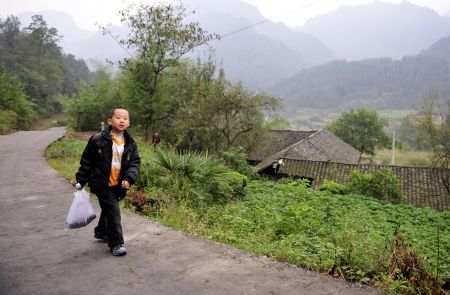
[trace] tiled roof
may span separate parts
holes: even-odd
[[[302,160],[327,161],[347,163],[357,163],[359,156],[359,152],[326,129],[322,129],[318,131],[279,131],[271,132],[271,139],[257,147],[257,152],[249,155],[249,160],[260,161],[256,167],[260,171],[271,165],[275,161],[281,158],[288,158]]]
[[[279,130],[273,130],[268,133],[263,141],[259,145],[255,146],[253,150],[249,152],[247,156],[249,160],[256,161],[262,161],[268,157],[283,150],[288,147],[304,139],[317,132],[317,130],[311,131],[301,131]]]

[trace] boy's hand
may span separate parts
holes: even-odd
[[[129,189],[130,185],[128,181],[127,180],[123,180],[121,184],[121,188],[125,189]]]

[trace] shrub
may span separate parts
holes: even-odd
[[[175,199],[193,202],[212,201],[224,201],[241,196],[246,183],[247,178],[243,175],[222,165],[220,159],[215,157],[209,157],[196,153],[191,152],[177,153],[157,149],[153,154],[150,162],[143,167],[139,186],[144,187],[158,187],[170,193]]]
[[[390,169],[380,169],[370,173],[364,173],[357,170],[353,170],[349,178],[349,183],[348,185],[350,192],[360,194],[380,200],[395,203],[401,203],[403,197],[400,190],[400,183],[396,177]]]
[[[330,180],[325,180],[323,184],[320,188],[321,191],[327,191],[333,194],[345,195],[349,191],[347,186],[343,184],[340,184]]]
[[[247,157],[243,149],[235,147],[230,148],[219,153],[218,152],[218,157],[223,160],[224,164],[228,167],[250,178],[256,178],[257,172],[255,168],[247,163]]]
[[[6,110],[0,110],[0,134],[5,134],[11,131],[16,128],[17,128],[17,116],[15,112],[14,111]]]

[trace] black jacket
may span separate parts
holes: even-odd
[[[108,192],[108,187],[112,158],[112,139],[110,135],[111,129],[110,126],[103,131],[91,137],[82,155],[80,162],[80,167],[76,175],[76,181],[82,185],[89,184],[91,192],[98,196]],[[141,160],[138,151],[136,143],[126,130],[124,133],[125,140],[125,144],[121,162],[121,171],[119,181],[119,185],[122,180],[126,180],[132,185],[138,178],[140,171],[140,164]],[[119,196],[120,199],[125,196],[126,190],[122,189]]]

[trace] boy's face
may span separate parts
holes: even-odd
[[[111,126],[114,131],[118,133],[122,133],[125,129],[129,127],[130,123],[129,118],[129,114],[127,110],[123,109],[116,109],[112,117],[108,119],[108,124],[111,125]]]

